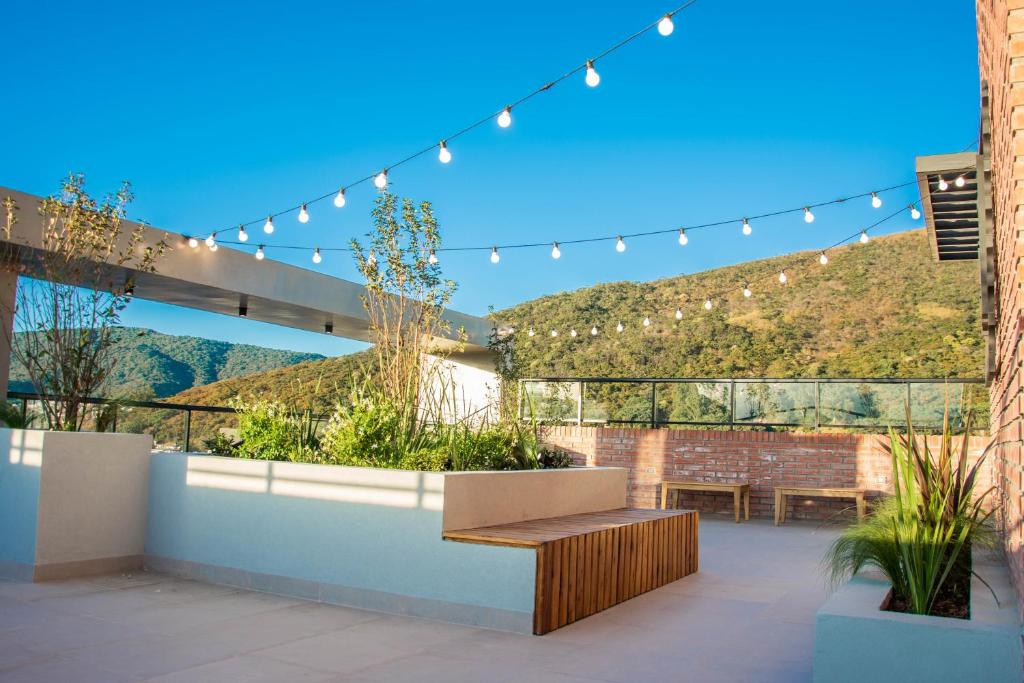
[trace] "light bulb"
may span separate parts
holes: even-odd
[[[500,127],[505,128],[509,127],[512,123],[511,110],[511,106],[506,106],[498,116],[497,118],[497,122]]]
[[[212,248],[215,244],[215,234],[210,234],[205,240],[206,247],[207,246]]]
[[[321,253],[319,248],[316,248],[312,256],[312,262],[316,264],[321,263],[322,259]]]
[[[678,239],[680,246],[685,246],[688,242],[688,238],[685,233],[685,229],[680,229]]]
[[[747,219],[745,217],[742,222],[742,234],[748,236],[752,233],[752,229]]]
[[[786,271],[781,271],[778,277],[780,283],[785,284],[788,280],[788,278],[785,272]]]
[[[591,336],[596,336],[599,332],[597,327],[593,326],[590,331]]]
[[[626,250],[626,245],[622,237],[618,236],[615,248],[617,252],[621,253]]]
[[[188,240],[188,246],[194,249],[197,248],[199,243],[197,239],[194,237],[189,237]]]
[[[430,250],[428,261],[431,265],[436,265],[438,262],[438,258],[434,250]]]
[[[748,285],[745,285],[743,289],[743,295],[745,298],[749,298],[752,296],[752,292],[749,287]]]
[[[491,263],[496,264],[500,261],[500,257],[498,252],[497,247],[492,247],[492,251],[490,257]]]
[[[876,192],[871,192],[871,204],[873,208],[877,209],[882,206],[882,202],[881,198],[877,196]]]
[[[550,332],[550,336],[553,337],[557,337],[558,335],[558,333],[556,329],[552,329]]]
[[[945,191],[949,188],[948,183],[944,178],[940,176],[938,183],[938,189],[941,191]]]
[[[622,333],[624,331],[624,327],[622,323],[618,322],[616,326],[616,330],[618,333]]]
[[[254,257],[258,260],[263,260],[265,257],[264,246],[260,245],[257,250]]]
[[[712,309],[713,305],[712,301],[709,297],[705,302],[704,304],[704,308],[709,311]]]
[[[560,250],[557,242],[553,242],[551,253],[551,257],[554,259],[559,259],[561,255],[561,251]]]
[[[909,205],[910,213],[912,219],[917,220],[921,218],[921,213],[915,205]]]
[[[677,308],[675,312],[675,316],[676,320],[681,320],[683,316],[683,311],[679,308]]]
[[[574,338],[578,335],[577,331],[573,328],[570,332],[570,336]]]
[[[827,265],[829,260],[828,257],[825,252],[822,252],[819,257],[819,263],[822,265]]]
[[[862,231],[860,235],[859,241],[863,244],[867,244],[870,240],[870,238],[867,232],[866,231]]]
[[[657,28],[660,35],[665,36],[669,36],[674,30],[674,24],[672,20],[671,14],[666,14],[658,23]]]
[[[215,241],[209,248],[211,252],[215,252],[217,251],[219,247],[217,243]]]
[[[815,218],[809,207],[804,207],[804,218],[805,222],[809,224],[813,222]]]
[[[956,178],[955,183],[956,187],[960,188],[964,187],[966,181],[965,176],[962,174]]]
[[[273,234],[274,230],[273,218],[269,216],[263,227],[264,232],[267,234]]]
[[[333,201],[334,205],[338,208],[344,207],[346,203],[345,192],[345,188],[340,188],[338,192]]]
[[[645,317],[643,320],[643,324],[645,327],[649,327],[651,325],[651,321],[649,317]]]
[[[302,204],[298,216],[298,221],[303,224],[308,223],[310,217],[307,208],[306,204]]]
[[[377,264],[377,258],[374,250],[371,250],[367,258],[366,262],[368,267],[372,269],[372,268],[376,268]]]
[[[532,327],[528,329],[528,336],[531,337],[535,336],[535,332],[533,328]]]
[[[596,87],[600,82],[600,76],[595,70],[592,59],[587,62],[586,68],[585,83],[591,87]]]
[[[452,155],[449,149],[448,149],[445,141],[441,141],[439,144],[439,150],[438,157],[440,162],[446,164],[450,162],[452,158]]]
[[[249,238],[248,234],[245,229],[244,226],[240,225],[238,233],[238,240],[241,242],[246,242]]]
[[[379,173],[375,176],[374,180],[374,184],[377,189],[383,191],[387,188],[388,182],[388,172],[386,168]]]

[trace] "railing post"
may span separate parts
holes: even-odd
[[[118,411],[118,407],[116,403],[113,406],[113,410],[112,429],[113,433],[117,433]]]
[[[650,412],[651,428],[653,429],[657,427],[657,393],[656,391],[657,383],[652,381],[651,384],[651,414]]]
[[[814,427],[815,431],[820,431],[820,388],[819,383],[816,379],[814,382],[814,393],[815,415]]]
[[[730,400],[729,423],[729,427],[730,431],[734,430],[735,424],[736,394],[735,379],[730,379]]]
[[[188,408],[185,412],[185,422],[184,437],[183,452],[187,453],[190,452],[191,426],[192,411]]]
[[[28,401],[27,397],[22,399],[21,411],[22,425],[25,425],[27,418],[27,409]]]
[[[583,407],[585,387],[586,383],[581,380],[578,384],[578,394],[577,417],[577,425],[582,425],[584,412]]]

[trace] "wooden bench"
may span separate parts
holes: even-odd
[[[744,518],[749,521],[750,507],[750,488],[748,483],[722,483],[700,482],[666,476],[661,483],[661,509],[667,509],[668,495],[671,490],[680,491],[684,490],[693,491],[733,492],[734,502],[735,522],[740,523],[740,509],[742,500],[744,508]]]
[[[794,496],[834,498],[851,498],[856,500],[858,519],[863,519],[866,513],[865,493],[863,489],[851,488],[826,488],[804,487],[775,487],[775,525],[779,525],[785,522],[786,514],[787,496]]]
[[[455,541],[536,549],[535,595],[533,632],[541,635],[695,572],[698,566],[698,514],[690,510],[649,510],[617,509],[447,532],[443,532],[443,539]]]

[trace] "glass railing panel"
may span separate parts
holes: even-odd
[[[815,426],[815,405],[814,384],[810,382],[803,383],[789,382],[757,382],[738,379],[735,383],[735,423],[740,424],[771,424],[809,426]]]
[[[580,383],[576,382],[522,382],[521,405],[520,413],[525,420],[533,419],[539,422],[576,422],[578,418]]]
[[[708,423],[724,425],[729,424],[731,401],[730,382],[684,382],[658,383],[656,396],[657,410],[657,422],[662,423]]]
[[[886,428],[890,426],[897,426],[905,422],[905,406],[907,398],[907,389],[904,383],[867,382],[819,382],[820,425],[825,426],[849,426]]]
[[[652,407],[651,399],[652,383],[638,382],[620,382],[594,383],[588,382],[585,386],[583,417],[585,422],[597,423],[601,422],[651,425]]]

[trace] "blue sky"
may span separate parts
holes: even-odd
[[[93,193],[103,193],[127,178],[137,191],[133,215],[170,230],[195,234],[257,218],[368,174],[433,142],[559,75],[661,15],[679,1],[573,2],[242,3],[14,3],[6,8],[2,56],[7,102],[0,110],[4,136],[0,184],[41,195],[52,192],[66,171],[83,171]],[[978,134],[978,74],[973,4],[948,0],[929,3],[871,0],[856,3],[701,0],[677,17],[671,38],[650,33],[597,64],[601,86],[587,89],[580,74],[517,109],[510,129],[486,125],[452,143],[453,162],[443,167],[432,153],[392,172],[393,191],[433,202],[447,246],[574,238],[669,228],[776,210],[912,180],[915,155],[959,151]],[[607,281],[655,279],[802,249],[826,247],[917,196],[912,188],[884,195],[884,208],[875,212],[865,200],[819,211],[809,227],[797,215],[757,222],[752,236],[741,239],[737,226],[694,233],[685,249],[670,236],[633,240],[621,255],[608,243],[564,248],[560,261],[551,260],[548,248],[504,253],[497,267],[481,252],[444,255],[445,274],[461,283],[453,307],[477,315],[539,296]],[[335,355],[359,348],[355,342],[145,302],[134,302],[124,322],[172,332]],[[325,202],[312,206],[308,225],[283,216],[267,243],[341,246],[367,232],[373,187],[352,189],[344,210]],[[339,277],[358,278],[347,255],[331,254],[316,268]],[[273,252],[269,256],[312,268],[308,253]],[[885,232],[916,227],[907,214],[886,224]]]

